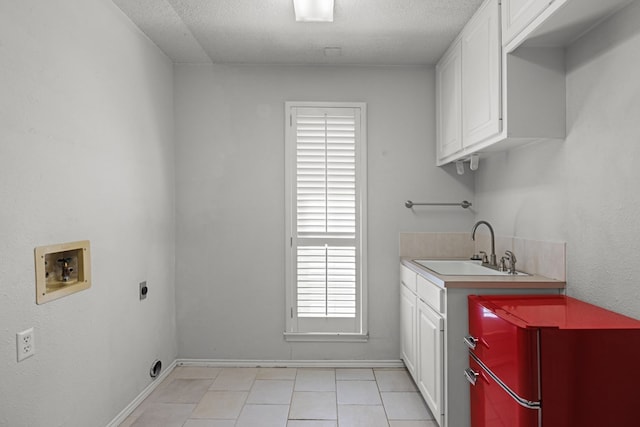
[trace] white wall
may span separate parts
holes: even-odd
[[[640,79],[640,2],[636,1],[572,45],[567,51],[567,139],[561,143],[539,143],[494,156],[482,164],[476,180],[477,219],[485,219],[494,224],[497,233],[544,240],[567,241],[568,278],[568,294],[640,319],[640,264],[635,260],[640,251],[640,193],[637,188],[640,181]]]
[[[150,383],[149,370],[152,361],[159,357],[168,366],[176,357],[174,290],[174,174],[172,65],[109,0],[0,0],[0,426],[104,426]],[[91,240],[93,280],[92,288],[43,305],[35,305],[34,247],[85,239]],[[36,355],[17,364],[15,332],[35,327]],[[147,301],[138,301],[138,282],[148,280],[150,291]]]
[[[399,359],[398,286],[398,232],[403,231],[454,231],[470,229],[474,213],[457,208],[417,208],[412,212],[404,207],[404,201],[442,201],[472,199],[472,184],[468,174],[461,179],[450,169],[435,168],[434,70],[425,68],[404,68],[184,65],[175,65],[176,117],[177,232],[176,301],[179,357],[191,358],[272,359]],[[365,101],[368,109],[369,330],[371,337],[367,344],[320,344],[288,343],[284,341],[284,101]]]

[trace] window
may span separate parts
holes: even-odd
[[[286,143],[287,281],[287,318],[285,335],[291,340],[366,340],[365,236],[366,178],[366,105],[362,103],[309,103],[287,102],[286,107]]]

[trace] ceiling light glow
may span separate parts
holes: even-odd
[[[296,19],[299,22],[333,22],[334,0],[293,0]]]

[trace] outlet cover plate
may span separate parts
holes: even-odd
[[[147,298],[148,289],[146,280],[144,281],[139,283],[139,296],[140,300],[143,300]]]
[[[30,328],[26,330],[16,334],[17,356],[17,361],[19,362],[34,355],[35,353],[35,348],[34,329]]]

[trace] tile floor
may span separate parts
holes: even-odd
[[[233,368],[177,367],[131,415],[120,427],[340,427],[438,427],[408,373],[403,369],[386,369],[258,368]]]

